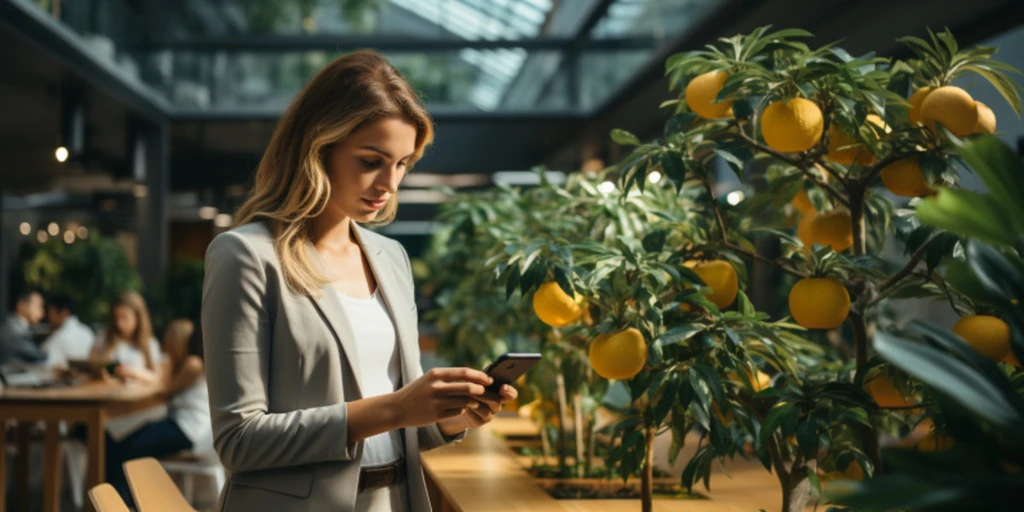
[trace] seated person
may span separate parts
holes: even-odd
[[[125,378],[163,385],[169,398],[169,412],[167,418],[147,424],[119,442],[108,445],[107,454],[107,479],[130,505],[132,498],[122,468],[123,462],[142,457],[163,457],[187,450],[201,456],[214,457],[209,401],[202,357],[202,343],[194,324],[190,320],[180,319],[171,322],[165,332],[163,347],[169,361],[170,373],[160,382],[154,372],[140,371],[133,367],[119,367],[118,373]]]
[[[51,367],[68,367],[68,360],[83,360],[88,359],[96,336],[90,327],[81,322],[75,314],[75,305],[73,300],[66,295],[57,295],[50,298],[47,309],[47,316],[52,332],[42,344],[42,352],[47,355],[46,364]]]
[[[47,358],[33,340],[33,333],[32,328],[40,322],[44,315],[42,294],[34,290],[27,289],[16,295],[13,311],[8,317],[0,330],[0,364],[11,362],[36,363],[42,363]]]
[[[144,299],[137,292],[128,292],[121,296],[111,307],[107,328],[95,340],[90,359],[101,365],[117,364],[115,372],[118,376],[152,374],[150,380],[157,381],[163,378],[166,371],[159,343],[153,336],[150,318]],[[107,433],[113,441],[119,441],[147,423],[166,416],[166,407],[160,406],[111,419],[107,423]]]

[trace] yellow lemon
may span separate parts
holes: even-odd
[[[747,381],[752,387],[754,393],[759,392],[771,386],[771,376],[757,369],[755,374],[749,370],[745,370]],[[730,381],[742,383],[743,382],[737,374],[733,372],[728,372],[727,377]]]
[[[875,157],[866,146],[858,143],[856,137],[841,130],[837,125],[833,124],[830,128],[829,150],[826,156],[831,161],[845,165],[852,165],[867,166],[875,161]],[[865,121],[872,124],[885,133],[891,130],[882,118],[874,114],[869,114]]]
[[[863,385],[865,389],[879,407],[888,408],[908,407],[914,403],[894,387],[890,380],[888,371],[886,370],[872,378]]]
[[[919,160],[915,157],[910,157],[895,162],[885,167],[880,174],[882,182],[886,189],[897,196],[908,197],[919,197],[929,195],[934,192],[920,167]]]
[[[805,215],[815,214],[818,212],[805,189],[800,188],[796,195],[795,195],[791,201],[791,205],[799,212]]]
[[[840,282],[831,278],[815,277],[801,279],[793,286],[789,294],[788,301],[790,311],[795,321],[802,326],[812,329],[832,329],[838,327],[846,318],[849,312],[851,304],[849,293]]]
[[[552,281],[541,285],[535,293],[532,302],[533,308],[538,317],[546,324],[553,327],[561,327],[574,322],[582,316],[583,311],[576,299],[565,293],[557,283]]]
[[[912,125],[917,125],[924,124],[921,115],[921,106],[926,96],[935,88],[928,86],[917,89],[908,100],[911,106],[908,112],[909,119]]]
[[[767,106],[761,115],[761,134],[765,141],[771,148],[781,152],[795,152],[806,151],[814,147],[819,141],[823,133],[824,119],[820,108],[813,101],[803,98],[794,98],[787,101],[777,101]]]
[[[589,359],[592,367],[597,374],[607,379],[627,380],[638,374],[643,368],[647,360],[648,348],[641,332],[634,328],[628,328],[622,331],[609,335],[600,335],[592,341],[589,350]]]
[[[848,212],[840,210],[833,211],[817,215],[808,215],[803,218],[798,226],[797,236],[809,250],[815,244],[825,246],[831,246],[835,252],[841,252],[853,246],[852,219]]]
[[[940,123],[956,135],[960,137],[971,134],[978,123],[978,109],[975,101],[967,92],[957,86],[944,86],[936,89],[927,94],[921,105],[921,118],[925,124],[934,129],[936,122]]]
[[[729,262],[721,260],[711,261],[686,261],[684,266],[693,270],[712,291],[706,297],[720,309],[726,308],[735,300],[738,290],[738,278],[734,268]]]
[[[953,326],[952,331],[963,339],[985,357],[997,362],[1003,360],[1010,350],[1010,332],[1008,324],[996,317],[985,315],[972,315],[963,317]]]
[[[978,121],[972,133],[979,133],[994,134],[996,130],[996,118],[994,112],[986,105],[979,101],[975,101],[978,113]]]
[[[955,440],[950,436],[943,434],[937,434],[932,432],[918,442],[916,446],[916,450],[923,452],[936,452],[948,450],[955,444]]]
[[[731,116],[732,100],[725,100],[720,102],[714,101],[721,91],[730,74],[722,71],[710,71],[696,77],[689,82],[685,90],[685,99],[690,110],[696,113],[701,117],[707,119],[717,119]]]

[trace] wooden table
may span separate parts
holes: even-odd
[[[87,426],[87,440],[88,466],[86,482],[86,490],[105,481],[105,432],[107,420],[160,405],[164,402],[160,387],[114,382],[95,381],[68,387],[30,388],[0,388],[0,454],[4,454],[6,447],[6,420],[16,420],[18,433],[17,492],[21,501],[15,508],[27,511],[28,477],[28,437],[33,422],[40,421],[45,425],[44,442],[44,479],[43,512],[59,512],[60,504],[61,453],[59,425],[61,421],[71,424],[81,423]],[[4,512],[6,505],[6,457],[0,455],[0,512]],[[92,510],[91,502],[86,499],[86,510]]]
[[[558,500],[547,494],[527,472],[522,459],[509,449],[501,435],[524,435],[537,428],[520,418],[499,417],[485,428],[470,431],[463,442],[426,452],[421,455],[431,501],[435,512],[471,512],[482,510],[493,512],[636,512],[640,510],[640,500]],[[716,470],[711,480],[713,492],[708,492],[701,485],[694,488],[711,499],[694,501],[653,500],[654,512],[681,510],[693,512],[756,512],[761,509],[778,512],[781,504],[781,493],[775,476],[769,473],[757,462],[738,459],[725,462],[726,475]],[[680,459],[681,466],[692,456],[700,436],[690,435]],[[815,508],[810,504],[805,510],[812,512]]]

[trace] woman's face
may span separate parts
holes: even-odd
[[[327,170],[331,185],[330,207],[337,213],[361,223],[372,222],[397,189],[406,172],[416,148],[417,127],[404,118],[393,117],[368,122],[353,132],[342,142],[330,149],[327,160]]]
[[[134,333],[138,325],[138,320],[136,314],[130,307],[124,305],[120,305],[114,307],[114,313],[115,327],[119,336],[126,339],[130,339]]]

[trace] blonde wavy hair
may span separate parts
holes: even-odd
[[[417,127],[416,148],[408,166],[417,161],[434,138],[432,120],[408,82],[385,58],[372,51],[358,51],[338,58],[322,70],[307,84],[281,118],[257,169],[251,194],[236,214],[235,226],[263,220],[276,240],[276,248],[287,284],[295,292],[317,297],[327,280],[316,269],[307,250],[308,222],[322,213],[328,205],[331,189],[326,163],[330,150],[363,124],[385,118],[399,117],[409,121]],[[393,220],[397,212],[397,194],[393,194],[372,224],[386,224]]]

